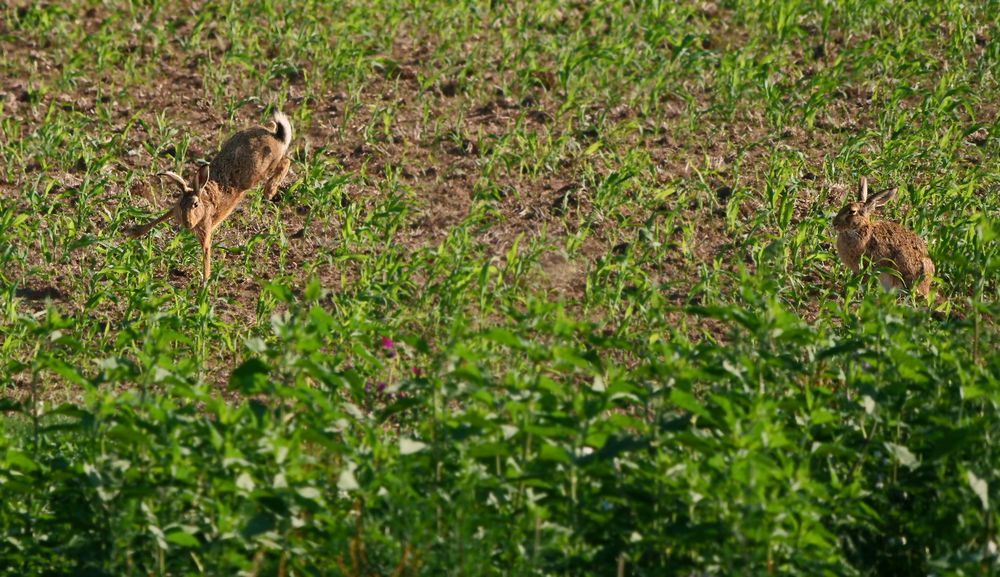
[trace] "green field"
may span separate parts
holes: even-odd
[[[168,2],[164,0],[32,2],[13,0],[0,13],[0,576],[527,576],[1000,575],[1000,330],[1000,1],[785,0],[537,2]],[[188,175],[234,131],[269,120],[272,110],[287,112],[294,127],[291,170],[274,201],[253,190],[215,234],[213,277],[202,285],[200,248],[193,234],[163,226],[141,241],[123,235],[172,204],[176,192],[154,176],[167,169]],[[899,195],[879,215],[902,223],[927,241],[936,269],[932,299],[881,290],[876,270],[853,273],[837,259],[831,220],[864,175],[876,189],[899,185]]]

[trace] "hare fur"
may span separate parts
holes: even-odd
[[[172,172],[159,173],[179,186],[181,197],[169,210],[149,224],[127,231],[128,236],[139,238],[147,234],[160,223],[172,219],[178,227],[190,229],[198,239],[203,251],[203,281],[206,285],[211,275],[211,243],[213,230],[229,216],[248,191],[263,182],[265,195],[270,200],[290,168],[290,161],[286,156],[292,137],[291,123],[283,113],[275,112],[271,127],[255,127],[237,132],[225,142],[210,164],[198,167],[191,187],[182,176]]]
[[[886,290],[903,287],[913,290],[924,296],[928,295],[935,268],[929,255],[926,243],[911,231],[895,222],[872,220],[872,215],[876,209],[884,205],[895,196],[897,188],[890,188],[868,197],[867,179],[862,177],[859,188],[859,202],[849,202],[838,212],[833,222],[837,234],[836,249],[841,260],[856,274],[860,269],[862,256],[867,257],[875,267],[891,269],[891,272],[880,272],[880,282]]]

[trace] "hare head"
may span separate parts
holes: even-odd
[[[176,173],[168,171],[157,174],[168,178],[177,184],[183,196],[178,203],[176,216],[178,223],[188,228],[193,228],[205,217],[207,210],[207,205],[199,196],[209,179],[209,165],[201,165],[195,175],[193,186],[189,186],[186,180]]]
[[[898,189],[894,187],[881,191],[869,197],[867,178],[862,176],[859,186],[859,195],[858,202],[849,202],[840,210],[834,219],[833,223],[836,230],[841,231],[855,230],[870,225],[871,221],[870,217],[876,209],[884,205],[896,195]]]

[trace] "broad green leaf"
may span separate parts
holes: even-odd
[[[986,481],[978,477],[975,473],[970,470],[967,473],[967,480],[974,493],[979,497],[984,511],[989,511],[989,504],[988,485]]]
[[[190,548],[196,548],[200,546],[200,543],[196,537],[182,530],[173,530],[165,534],[165,538],[167,542],[172,543],[181,547]]]
[[[340,490],[347,491],[353,491],[360,488],[352,469],[343,469],[340,474],[338,479],[337,486]]]
[[[401,437],[399,441],[400,455],[407,455],[422,451],[428,446],[425,443],[404,437]]]
[[[314,487],[301,487],[297,489],[297,493],[301,496],[306,499],[313,500],[318,500],[321,496],[321,492]]]
[[[711,415],[704,406],[690,393],[677,388],[672,388],[670,395],[670,399],[675,405],[692,413],[703,417],[707,418]]]
[[[7,450],[5,459],[8,466],[23,472],[30,472],[37,471],[39,468],[38,464],[26,454],[18,450],[11,448]]]
[[[900,464],[911,469],[912,470],[918,468],[920,463],[917,458],[907,447],[889,442],[886,442],[885,445]]]
[[[255,358],[251,358],[243,363],[232,372],[229,382],[230,387],[245,394],[254,394],[258,392],[262,383],[266,382],[269,369],[265,363],[259,359]]]
[[[266,512],[262,511],[255,514],[248,522],[241,532],[242,536],[246,539],[250,539],[273,530],[276,526],[274,516]]]
[[[539,458],[544,461],[553,461],[565,463],[570,463],[572,460],[570,453],[563,448],[550,443],[542,443],[539,453]]]
[[[236,486],[241,489],[248,492],[252,492],[255,488],[256,484],[250,474],[246,472],[243,472],[237,477],[236,482]]]

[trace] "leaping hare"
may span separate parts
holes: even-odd
[[[873,261],[872,266],[893,269],[880,274],[880,282],[886,290],[902,286],[915,290],[924,297],[928,294],[935,269],[924,241],[915,234],[898,223],[889,221],[874,221],[870,218],[874,210],[884,205],[896,195],[897,187],[887,189],[868,197],[867,179],[862,176],[859,187],[859,202],[849,202],[838,213],[832,222],[838,233],[836,247],[840,258],[855,274],[859,271],[862,255]]]
[[[170,171],[157,174],[173,180],[181,190],[181,198],[164,214],[149,224],[131,229],[126,233],[136,239],[147,234],[158,224],[172,218],[178,226],[192,230],[200,242],[203,252],[203,282],[207,284],[211,274],[211,243],[213,230],[226,219],[249,190],[263,181],[265,194],[268,199],[273,197],[289,168],[291,162],[286,156],[292,137],[292,128],[288,119],[282,112],[274,112],[272,128],[256,127],[238,132],[226,141],[211,163],[198,168],[191,186],[179,175]]]

